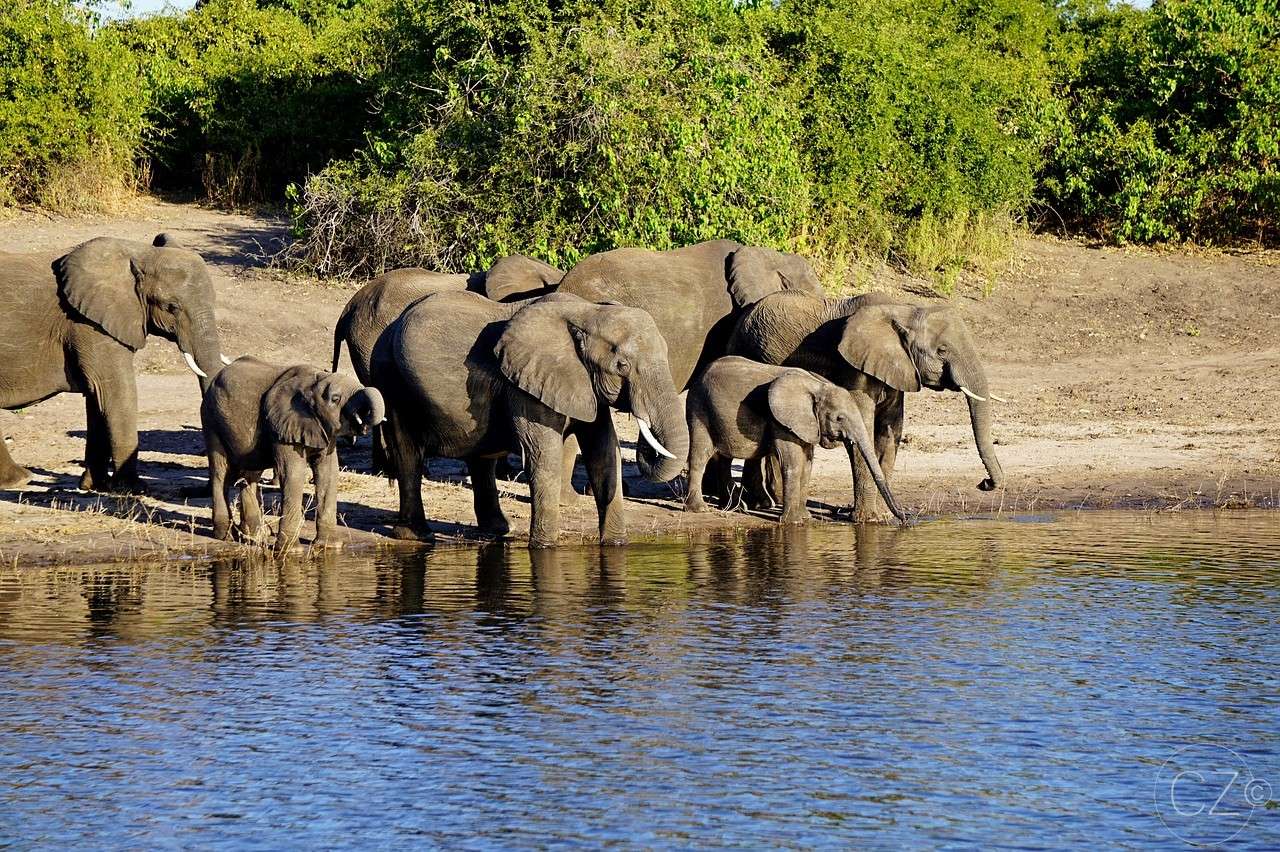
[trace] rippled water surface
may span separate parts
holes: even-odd
[[[627,843],[634,846],[996,844],[1013,846],[1180,845],[1179,835],[1259,848],[1280,846],[1280,787],[1280,514],[1192,514],[1173,516],[1111,514],[931,522],[906,530],[831,525],[613,550],[571,549],[535,554],[507,546],[316,562],[0,570],[0,845],[113,847],[458,846]],[[1179,753],[1203,782],[1179,788],[1181,821],[1169,829],[1159,773]],[[1245,764],[1254,808],[1229,789],[1232,752]],[[1229,794],[1211,815],[1217,772]]]

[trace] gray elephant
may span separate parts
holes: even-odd
[[[707,511],[699,486],[708,462],[715,456],[753,460],[774,455],[780,467],[783,492],[782,523],[804,523],[811,519],[806,504],[815,443],[827,449],[842,445],[861,455],[889,509],[901,520],[905,517],[890,491],[856,402],[850,392],[806,370],[762,364],[742,357],[730,356],[714,360],[690,385],[686,407],[690,438],[689,465],[689,489],[685,504],[686,511]]]
[[[558,292],[573,294],[594,302],[610,301],[643,309],[650,313],[667,344],[673,382],[678,389],[684,390],[698,369],[724,354],[735,318],[742,310],[768,294],[784,289],[822,294],[821,283],[807,262],[800,256],[759,247],[745,246],[731,240],[715,240],[667,251],[622,248],[590,256],[573,267],[563,276]],[[642,472],[655,462],[651,448],[639,447],[636,453]]]
[[[231,536],[230,502],[233,486],[242,477],[246,483],[241,495],[241,533],[246,539],[255,540],[263,524],[259,484],[263,471],[274,470],[283,492],[283,510],[275,547],[278,552],[296,544],[303,517],[303,496],[310,475],[314,477],[317,504],[315,546],[340,546],[336,533],[338,462],[336,447],[338,439],[364,433],[381,422],[386,411],[381,394],[350,377],[304,365],[281,367],[250,357],[241,357],[218,373],[202,399],[201,416],[208,455],[212,495],[214,536],[225,541]]]
[[[740,318],[729,343],[729,351],[761,362],[805,368],[851,391],[873,436],[879,462],[886,478],[891,477],[901,436],[904,413],[904,393],[922,389],[962,392],[967,395],[975,444],[988,475],[977,487],[985,491],[1003,486],[1004,474],[994,449],[991,424],[991,395],[979,351],[962,319],[948,306],[926,307],[897,303],[885,295],[873,294],[841,300],[825,299],[802,293],[779,293],[764,297]],[[873,482],[859,454],[849,449],[854,478],[854,520],[865,521],[884,516]]]
[[[342,346],[345,342],[356,376],[365,384],[371,384],[371,363],[374,345],[385,329],[410,305],[419,299],[439,292],[468,290],[485,293],[493,301],[514,301],[537,297],[552,291],[563,275],[561,271],[541,261],[521,255],[511,255],[498,260],[487,272],[466,274],[435,273],[421,268],[406,268],[389,271],[369,281],[351,297],[339,317],[334,330],[332,370],[338,371]],[[385,447],[380,426],[372,432],[371,462],[374,473],[391,473],[387,466]]]
[[[92,239],[55,260],[39,255],[0,253],[0,408],[19,409],[67,391],[84,395],[87,416],[85,464],[79,487],[89,490],[141,491],[137,468],[137,393],[133,357],[152,333],[175,342],[204,388],[222,365],[211,277],[201,257],[162,234],[151,245],[107,237]],[[0,441],[0,488],[19,488],[29,480],[30,472],[14,463],[4,443]]]
[[[486,272],[463,274],[439,273],[420,268],[407,268],[392,270],[369,281],[348,300],[335,326],[332,369],[338,370],[342,344],[346,344],[356,375],[365,383],[369,382],[373,346],[384,330],[411,304],[421,298],[438,292],[469,290],[483,294],[495,301],[511,302],[545,295],[554,290],[564,273],[542,262],[519,254],[501,258]]]
[[[566,436],[576,435],[582,449],[597,506],[601,543],[623,543],[626,537],[620,478],[621,459],[609,408],[632,413],[659,460],[650,477],[665,482],[682,472],[688,446],[687,429],[668,363],[665,342],[647,312],[619,305],[599,305],[558,293],[522,304],[503,305],[469,292],[444,292],[414,303],[386,330],[375,347],[372,378],[388,399],[388,416],[384,434],[400,491],[400,510],[392,532],[399,538],[432,539],[421,501],[421,464],[425,455],[465,459],[471,473],[477,522],[484,534],[505,535],[510,527],[498,503],[493,460],[519,449],[524,453],[531,486],[532,517],[529,546],[552,546],[558,539],[562,457]]]

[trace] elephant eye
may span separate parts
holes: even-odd
[[[948,349],[945,345],[941,345],[936,349],[938,356],[944,356],[948,354]]]
[[[338,404],[341,402],[342,398],[340,394],[335,394],[331,396],[331,400],[334,404]]]

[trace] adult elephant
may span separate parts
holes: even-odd
[[[380,335],[410,304],[428,295],[453,290],[471,290],[499,302],[512,302],[541,296],[553,291],[563,275],[561,271],[541,261],[521,255],[511,255],[498,260],[488,271],[466,274],[439,273],[420,268],[403,268],[390,271],[369,281],[350,298],[335,325],[332,370],[338,369],[342,344],[346,344],[355,372],[362,382],[368,385],[373,347]]]
[[[667,346],[672,381],[677,389],[684,390],[697,371],[725,352],[736,315],[770,293],[782,290],[796,290],[819,295],[823,288],[808,263],[800,256],[754,246],[744,246],[732,240],[714,240],[668,251],[622,248],[590,256],[576,265],[563,276],[558,292],[579,296],[591,302],[613,302],[640,308],[650,313]],[[641,446],[636,453],[642,471],[657,463],[651,448]]]
[[[483,532],[503,536],[510,527],[499,505],[494,472],[494,460],[522,449],[531,484],[532,517],[529,546],[554,546],[559,532],[561,461],[567,436],[576,436],[582,448],[599,513],[600,542],[612,544],[625,541],[618,443],[609,408],[633,413],[661,461],[650,472],[654,480],[667,481],[682,472],[688,449],[688,431],[667,359],[667,347],[652,318],[644,311],[615,304],[596,304],[558,293],[523,304],[504,305],[469,292],[444,292],[413,303],[380,337],[373,356],[373,381],[387,400],[386,445],[399,484],[400,508],[392,533],[397,537],[431,540],[421,497],[421,464],[426,455],[465,459],[472,478],[476,519]]]
[[[821,298],[806,293],[775,293],[760,300],[739,319],[728,344],[729,352],[766,363],[806,368],[852,391],[875,443],[878,460],[886,478],[892,474],[904,419],[904,394],[926,387],[938,391],[954,391],[966,394],[976,448],[988,474],[978,487],[986,491],[1002,486],[1005,477],[995,452],[992,431],[991,399],[1000,399],[990,393],[980,353],[964,322],[950,306],[927,307],[898,303],[882,293],[839,300]],[[888,514],[864,461],[855,452],[849,452],[854,481],[854,520],[864,521],[882,518]]]
[[[133,357],[152,333],[175,342],[204,389],[222,365],[211,278],[202,258],[161,234],[150,244],[106,237],[93,239],[54,260],[37,255],[0,253],[0,408],[19,409],[64,392],[84,394],[87,415],[85,467],[79,487],[88,490],[140,491],[137,468],[137,396]],[[29,481],[30,472],[16,464],[0,441],[0,488],[17,488]]]
[[[436,273],[422,268],[403,268],[390,271],[369,281],[351,297],[339,317],[334,329],[332,371],[338,371],[342,346],[345,342],[356,375],[364,385],[372,385],[371,366],[374,345],[382,333],[410,305],[422,298],[440,292],[469,290],[482,293],[494,301],[515,301],[544,295],[553,290],[563,275],[561,271],[541,261],[521,255],[510,255],[499,260],[486,272],[463,274]],[[389,472],[380,426],[372,432],[371,464],[375,473]]]

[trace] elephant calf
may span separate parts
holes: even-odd
[[[690,386],[686,407],[690,437],[689,490],[684,509],[694,512],[707,511],[700,487],[708,462],[715,457],[753,459],[775,453],[782,470],[783,498],[782,523],[803,523],[811,519],[806,504],[814,444],[830,449],[841,443],[856,449],[867,463],[875,483],[892,513],[901,520],[905,518],[889,489],[865,425],[850,392],[805,370],[767,365],[734,355],[715,360]]]
[[[278,552],[296,544],[303,517],[303,496],[309,472],[314,475],[317,504],[317,546],[341,546],[336,536],[337,439],[365,433],[383,420],[385,410],[382,396],[376,389],[364,387],[353,378],[303,365],[282,367],[244,356],[220,371],[203,397],[201,415],[209,462],[215,537],[224,540],[231,538],[230,496],[235,483],[242,476],[246,484],[241,496],[241,532],[246,539],[255,540],[263,522],[258,483],[264,470],[273,469],[283,491],[282,517],[274,548]]]

